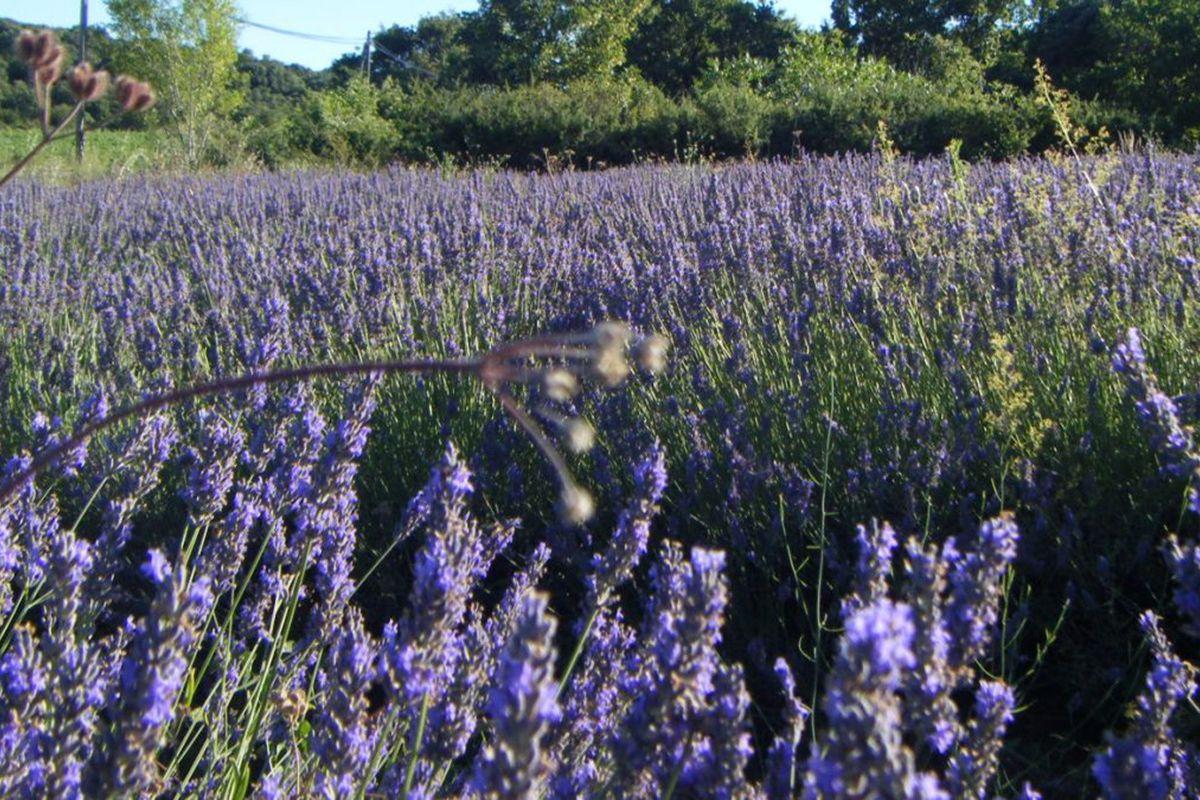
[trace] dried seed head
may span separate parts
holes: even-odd
[[[574,374],[563,368],[552,368],[544,372],[542,376],[542,388],[547,397],[558,402],[565,402],[578,394],[580,388],[579,383]]]
[[[563,523],[569,525],[582,525],[592,517],[595,509],[594,502],[589,492],[572,484],[567,484],[562,490],[557,507],[558,515]]]
[[[102,96],[109,86],[109,76],[107,72],[102,70],[97,71],[87,62],[83,62],[70,70],[67,76],[67,82],[71,92],[79,102],[87,102],[95,100]]]
[[[123,74],[117,80],[115,86],[115,96],[123,111],[128,112],[139,112],[147,110],[154,104],[155,98],[152,90],[149,84]]]
[[[591,343],[600,349],[619,348],[627,347],[632,337],[629,326],[622,322],[612,321],[608,321],[597,324],[590,333]]]
[[[669,343],[666,338],[658,334],[651,334],[641,338],[634,347],[634,357],[639,367],[644,371],[652,375],[660,374],[666,368]]]
[[[273,694],[272,701],[285,721],[292,727],[307,713],[308,707],[307,695],[303,689],[295,688],[287,691],[278,691]]]
[[[24,29],[19,33],[14,46],[14,53],[18,60],[29,64],[33,59],[36,51],[36,40],[37,34],[30,30]]]
[[[49,86],[56,82],[61,77],[63,64],[63,53],[60,47],[55,53],[52,59],[36,69],[36,75],[38,80],[44,86]]]
[[[589,335],[591,350],[591,376],[609,389],[621,384],[628,375],[627,353],[632,336],[630,329],[624,322],[606,321],[595,326]]]
[[[627,377],[630,370],[623,348],[611,347],[601,350],[595,357],[591,369],[591,376],[608,388],[614,388],[620,385]]]
[[[568,449],[575,454],[581,454],[591,450],[595,444],[596,436],[593,426],[585,420],[578,418],[572,418],[565,421],[562,426],[562,438]]]
[[[17,58],[30,66],[35,72],[39,72],[57,60],[61,62],[62,54],[62,48],[54,32],[46,29],[36,32],[27,29],[20,32],[14,48]]]

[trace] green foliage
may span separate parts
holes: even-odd
[[[157,112],[168,128],[178,136],[189,164],[198,164],[229,148],[233,144],[220,134],[227,129],[227,121],[243,100],[237,81],[236,8],[232,0],[107,0],[114,34],[120,41],[115,60],[119,70],[132,73],[151,82],[159,97]]]
[[[657,0],[628,43],[628,61],[646,78],[669,94],[680,95],[688,92],[714,62],[727,63],[746,56],[774,61],[798,32],[794,23],[783,16],[770,4],[756,4],[742,0]]]
[[[258,153],[268,163],[280,160],[286,148],[304,151],[340,165],[376,167],[391,161],[399,141],[399,132],[380,114],[379,103],[381,92],[361,77],[351,80],[346,86],[313,94],[297,116],[291,120],[278,122],[277,139],[272,137],[261,143]]]
[[[751,157],[762,153],[771,136],[779,109],[769,98],[743,83],[721,81],[712,84],[697,93],[694,104],[697,110],[696,139],[705,150],[714,154]]]
[[[1194,142],[1200,141],[1200,4],[1193,0],[1131,0],[1104,6],[1101,17],[1109,46],[1097,67],[1100,79],[1109,81],[1115,99],[1119,104],[1139,110],[1144,115],[1161,117],[1168,134]]]
[[[1131,116],[1120,111],[1132,112],[1138,131],[1151,132],[1168,142],[1188,146],[1200,140],[1200,64],[1196,44],[1200,37],[1200,5],[1192,0],[1127,0],[1119,3],[1106,0],[1078,0],[1046,11],[1029,40],[1029,61],[1041,60],[1056,83],[1084,98],[1105,103],[1116,118]]]
[[[98,58],[151,78],[161,97],[156,121],[178,134],[187,163],[220,161],[244,148],[270,168],[327,160],[366,166],[392,161],[505,163],[515,167],[629,163],[643,158],[789,156],[799,148],[828,152],[872,149],[882,122],[900,152],[933,155],[957,139],[965,159],[998,158],[1057,147],[1062,126],[1053,109],[1062,108],[1094,142],[1152,138],[1187,147],[1200,140],[1200,68],[1193,44],[1200,36],[1200,5],[1191,0],[955,0],[951,2],[842,0],[833,5],[838,29],[802,32],[770,4],[738,0],[486,0],[477,12],[443,14],[379,31],[369,82],[380,90],[372,97],[354,85],[362,53],[350,52],[321,72],[232,51],[232,0],[112,0],[119,43],[98,32],[93,37]],[[0,66],[10,80],[0,84],[0,125],[28,119],[33,100],[22,67],[6,59],[18,25],[0,22]],[[1035,80],[1037,60],[1045,64],[1047,79],[1065,91],[1048,105]],[[63,107],[71,100],[59,85],[54,102]],[[108,113],[102,102],[88,113]]]
[[[900,151],[927,154],[942,152],[954,139],[960,140],[964,158],[1011,156],[1026,151],[1040,128],[1047,124],[1031,101],[1011,87],[985,83],[973,59],[945,59],[931,62],[928,76],[901,71],[883,61],[869,57],[860,59],[838,34],[806,34],[782,58],[771,90],[788,115],[785,127],[802,147],[828,153],[845,149],[869,150],[876,136],[878,123],[883,120]]]
[[[626,62],[626,44],[634,32],[639,20],[651,6],[648,0],[485,0],[478,13],[465,16],[461,37],[470,53],[468,75],[474,82],[509,85],[547,80],[559,83],[576,79],[610,77]]]
[[[149,131],[102,130],[89,133],[83,163],[76,161],[72,138],[58,141],[48,146],[23,174],[37,180],[55,183],[67,183],[98,178],[147,172],[166,172],[178,163],[178,155],[172,141],[161,132]],[[0,128],[0,165],[6,168],[30,150],[40,137],[36,128]]]
[[[427,85],[389,87],[381,104],[382,113],[400,132],[400,155],[407,160],[436,160],[438,154],[452,154],[460,160],[498,162],[517,167],[627,163],[640,157],[671,157],[676,150],[683,111],[656,88],[639,79],[579,79],[560,87],[545,83],[504,89],[467,87],[447,91]]]
[[[1018,0],[833,0],[831,14],[835,27],[850,36],[866,54],[886,58],[898,64],[908,63],[913,56],[913,49],[930,37],[940,36],[959,41],[978,57],[984,57],[995,46],[1003,25],[1013,20],[1018,10]]]
[[[431,81],[443,86],[452,86],[466,79],[470,68],[471,51],[464,39],[468,19],[467,15],[445,13],[422,18],[415,26],[393,25],[374,34],[376,53],[371,64],[371,82],[378,86],[388,79],[403,83]],[[357,51],[345,55],[333,62],[329,71],[340,83],[361,72],[361,52]]]

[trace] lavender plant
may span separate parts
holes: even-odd
[[[0,197],[0,444],[12,453],[0,506],[1,650],[11,661],[7,786],[47,786],[15,771],[106,777],[118,706],[75,689],[113,686],[158,593],[137,568],[155,547],[213,592],[170,721],[148,740],[159,743],[146,779],[162,795],[264,795],[506,792],[499,774],[531,776],[539,794],[551,796],[864,792],[888,780],[917,794],[1089,796],[1100,789],[1091,766],[1113,743],[1138,735],[1124,715],[1144,679],[1136,658],[1139,610],[1154,608],[1181,661],[1196,661],[1190,636],[1198,516],[1186,511],[1189,444],[1196,418],[1196,156],[1155,152],[961,166],[940,159],[806,158],[717,169],[664,167],[527,177],[394,170],[373,174],[246,175],[98,183],[67,189],[11,182]],[[603,387],[625,370],[599,356],[601,337],[593,326],[620,317],[638,330],[663,330],[673,346],[672,368],[656,380]],[[36,692],[62,645],[45,645],[47,618],[70,595],[87,669]],[[473,354],[537,331],[562,331],[544,359],[496,359],[504,377],[491,385]],[[476,362],[453,373],[402,370],[413,380],[372,382],[385,364]],[[1113,376],[1114,346],[1136,326],[1150,355]],[[517,698],[546,698],[545,663],[552,663],[559,717],[521,715]],[[590,494],[538,448],[561,455],[598,433],[579,460]],[[1179,702],[1170,716],[1173,740],[1187,741],[1196,725],[1192,704]],[[531,742],[498,745],[496,727],[540,732]],[[535,590],[552,597],[537,625],[523,611]],[[537,681],[497,686],[528,658]],[[632,355],[660,362],[662,340],[648,339]],[[87,406],[100,387],[117,412]],[[540,643],[552,615],[551,659]],[[89,561],[58,539],[86,543]]]

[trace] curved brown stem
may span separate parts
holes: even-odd
[[[197,397],[227,393],[257,386],[317,377],[357,375],[375,373],[478,373],[484,359],[419,359],[354,362],[339,362],[304,366],[275,371],[259,372],[215,380],[165,392],[123,407],[99,419],[84,424],[68,438],[39,453],[28,466],[0,486],[0,508],[42,470],[54,464],[66,453],[78,447],[93,436],[127,419],[139,417],[165,407]]]

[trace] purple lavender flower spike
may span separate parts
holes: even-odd
[[[202,576],[189,582],[183,567],[173,569],[161,553],[152,550],[142,572],[158,587],[148,615],[136,626],[130,647],[121,665],[117,695],[112,699],[116,716],[97,781],[116,791],[134,793],[147,790],[157,781],[155,753],[161,745],[166,726],[176,717],[176,707],[200,624],[211,607],[212,597],[208,579]]]
[[[1187,632],[1194,637],[1200,638],[1200,545],[1193,543],[1183,543],[1175,536],[1171,534],[1164,549],[1175,583],[1173,598],[1176,607],[1187,622]]]
[[[197,526],[209,523],[224,506],[228,495],[233,485],[235,463],[245,446],[245,437],[237,427],[210,410],[202,410],[198,415],[200,434],[198,444],[187,451],[189,465],[188,476],[183,495],[191,507],[192,524]]]
[[[785,702],[785,710],[783,720],[784,730],[774,738],[767,755],[767,769],[764,781],[764,793],[768,800],[787,800],[795,795],[798,780],[802,780],[801,766],[798,762],[798,751],[804,726],[808,719],[810,711],[799,698],[793,674],[784,659],[780,658],[775,661],[774,671],[783,691]]]
[[[1194,745],[1179,737],[1172,728],[1172,719],[1177,708],[1196,693],[1195,668],[1177,657],[1161,628],[1159,618],[1148,610],[1140,618],[1141,627],[1150,644],[1153,659],[1145,680],[1145,688],[1135,703],[1132,726],[1125,736],[1118,738],[1110,736],[1108,748],[1096,758],[1092,771],[1104,797],[1113,800],[1144,798],[1151,800],[1183,800],[1192,796],[1200,782],[1200,758]]]
[[[361,617],[357,612],[346,614],[344,628],[325,653],[317,678],[317,689],[322,700],[316,709],[312,724],[312,751],[317,760],[315,790],[319,796],[333,800],[350,796],[372,776],[366,774],[378,733],[368,712],[366,693],[375,675],[376,646],[363,628]]]
[[[115,460],[111,470],[122,476],[120,486],[114,498],[109,501],[103,515],[100,533],[95,542],[98,559],[93,576],[92,588],[98,596],[104,597],[112,594],[111,579],[121,564],[120,559],[131,535],[133,515],[143,500],[159,486],[162,470],[178,440],[177,430],[169,417],[161,413],[142,420]]]
[[[1179,410],[1174,400],[1160,389],[1155,375],[1148,366],[1139,331],[1135,328],[1129,328],[1124,342],[1115,347],[1112,359],[1113,369],[1126,379],[1127,391],[1143,424],[1150,434],[1152,445],[1163,459],[1163,468],[1172,474],[1194,480],[1200,465],[1200,456],[1195,447],[1192,431],[1181,423]]]
[[[592,571],[588,577],[589,607],[595,609],[608,603],[614,590],[628,580],[647,548],[651,523],[667,481],[664,449],[656,442],[634,469],[635,495],[621,513],[607,549],[593,558]]]
[[[551,784],[550,796],[558,800],[566,800],[586,794],[597,785],[601,771],[599,764],[606,759],[608,739],[630,700],[621,690],[622,685],[630,685],[637,680],[638,660],[632,657],[637,641],[635,632],[623,622],[619,608],[605,607],[599,612],[593,624],[581,665],[569,686],[564,703],[563,719],[555,736],[554,762],[557,770]]]
[[[317,638],[324,638],[334,630],[354,588],[351,578],[352,562],[356,540],[357,495],[353,485],[358,463],[370,432],[369,421],[376,405],[375,392],[379,376],[373,376],[349,396],[347,415],[326,438],[325,451],[313,473],[313,488],[300,515],[299,527],[309,527],[312,536],[320,538],[315,566],[318,606],[313,625]]]
[[[953,756],[948,771],[948,783],[952,796],[982,800],[987,797],[988,783],[998,767],[999,751],[1007,725],[1012,719],[1015,700],[1011,688],[999,681],[984,681],[978,687],[975,698],[975,720],[964,742]]]
[[[1001,580],[1004,572],[1016,556],[1019,533],[1011,515],[1006,514],[981,524],[977,534],[977,550],[962,553],[957,550],[955,540],[949,540],[943,549],[943,555],[949,565],[948,580],[950,595],[945,614],[946,624],[951,637],[951,659],[963,665],[983,656],[990,643],[993,629],[998,618],[1002,587]]]
[[[487,711],[491,724],[491,735],[478,759],[472,784],[473,792],[482,797],[510,800],[532,796],[545,784],[550,768],[547,735],[561,717],[554,674],[554,654],[553,641],[556,624],[554,618],[547,613],[548,597],[537,592],[527,595],[518,612],[517,625],[498,663],[487,702]]]
[[[843,617],[848,618],[859,608],[886,596],[892,567],[892,558],[898,542],[895,532],[889,523],[873,521],[869,529],[863,525],[857,526],[855,538],[859,549],[859,555],[855,576],[855,590],[845,599],[842,611]]]
[[[730,692],[737,694],[740,676],[717,677],[723,666],[716,651],[729,592],[723,575],[724,553],[694,548],[686,562],[677,547],[668,543],[652,573],[655,589],[647,614],[640,658],[645,659],[645,668],[631,673],[620,689],[633,700],[611,744],[617,769],[613,790],[634,797],[656,796],[674,783],[685,793],[690,781],[700,779],[715,747],[723,747],[701,728],[701,721],[721,704],[730,718],[723,734],[728,742],[736,742],[743,725],[736,700],[730,707]],[[738,745],[732,744],[727,748],[737,751]]]
[[[861,608],[848,619],[839,652],[827,681],[823,705],[827,718],[827,733],[809,760],[804,797],[813,798],[830,795],[858,798],[883,796],[902,797],[948,797],[935,776],[918,770],[913,753],[903,742],[904,718],[902,701],[897,692],[915,663],[913,643],[916,632],[912,607],[883,598]]]

